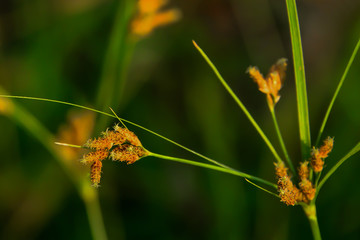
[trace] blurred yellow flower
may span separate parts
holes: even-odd
[[[12,113],[14,106],[13,108],[13,104],[9,99],[1,98],[0,99],[0,114],[8,115]]]
[[[138,14],[136,18],[132,21],[131,26],[131,33],[139,37],[143,37],[150,34],[155,28],[172,23],[180,19],[181,14],[179,10],[175,9],[171,9],[162,11],[160,9],[169,1],[165,0],[139,0],[138,5]]]
[[[74,110],[69,112],[67,124],[62,125],[59,130],[57,137],[58,142],[67,142],[79,145],[83,144],[89,137],[91,133],[94,126],[95,116],[92,112]],[[74,159],[78,159],[80,154],[82,150],[77,148],[72,148],[62,148],[60,153],[64,158],[69,161],[73,161]]]

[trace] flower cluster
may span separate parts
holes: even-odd
[[[143,37],[150,34],[155,28],[172,23],[178,20],[181,16],[180,11],[176,9],[172,9],[161,11],[159,10],[169,1],[165,0],[138,0],[138,14],[136,18],[132,21],[131,26],[131,32],[135,35],[139,37]]]
[[[257,67],[250,66],[247,71],[252,79],[258,84],[259,90],[267,95],[267,101],[269,106],[272,111],[275,105],[280,99],[279,91],[281,88],[285,77],[285,73],[287,65],[287,60],[283,58],[278,60],[276,64],[271,67],[267,76],[266,80],[260,72]]]
[[[147,156],[150,153],[145,149],[144,149],[140,141],[136,135],[132,132],[125,128],[120,127],[117,125],[115,125],[113,130],[107,130],[103,133],[101,137],[89,140],[83,147],[88,148],[94,151],[88,153],[83,156],[82,163],[86,164],[91,166],[91,170],[90,177],[93,186],[97,187],[100,183],[102,166],[102,160],[109,158],[115,161],[127,162],[127,164],[131,164],[143,157]]]
[[[294,205],[300,202],[308,203],[315,198],[316,190],[312,182],[309,178],[310,174],[309,165],[309,161],[305,161],[300,164],[298,170],[299,182],[298,187],[292,182],[291,177],[288,173],[288,169],[283,162],[275,163],[275,173],[278,179],[278,186],[279,196],[282,202],[283,202],[287,205]],[[323,159],[325,159],[331,151],[333,147],[334,139],[329,137],[324,141],[324,144],[318,149],[314,147],[311,154],[311,167],[315,173],[322,171],[324,163]]]

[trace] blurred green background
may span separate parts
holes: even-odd
[[[10,94],[48,98],[72,102],[106,111],[109,105],[122,117],[142,125],[203,154],[240,170],[275,182],[272,154],[192,45],[193,39],[202,47],[278,149],[279,147],[265,98],[245,72],[249,65],[256,65],[265,75],[270,66],[283,56],[289,59],[288,77],[280,93],[282,97],[276,107],[279,123],[292,160],[301,161],[290,41],[285,1],[247,0],[171,0],[165,8],[176,8],[182,12],[179,22],[156,29],[149,35],[139,39],[128,37],[128,23],[136,14],[136,1],[94,0],[16,0],[0,0],[0,86]],[[146,158],[132,165],[104,161],[102,181],[98,193],[108,239],[312,239],[309,225],[300,207],[287,207],[277,199],[253,187],[240,178],[213,171],[152,158]],[[92,239],[84,203],[69,173],[38,139],[5,114],[0,117],[0,239]],[[298,3],[307,79],[312,136],[314,140],[327,106],[360,34],[360,2],[355,0],[303,0]],[[359,154],[342,166],[324,186],[318,200],[318,216],[323,239],[360,239],[360,217]],[[357,56],[333,109],[324,136],[335,136],[335,148],[326,163],[328,169],[359,141],[360,130],[360,64]],[[57,104],[22,100],[13,101],[23,107],[54,135],[58,135],[59,127],[67,123],[71,107]],[[142,130],[128,125],[139,137],[146,148],[154,152],[201,161],[201,159]],[[89,128],[89,136],[94,137],[114,123],[114,119],[96,115],[94,132]],[[114,98],[108,102],[98,95],[101,85],[110,90],[104,96],[113,94]],[[108,78],[116,79],[115,85],[100,83]],[[73,163],[81,169],[88,169],[75,159]]]

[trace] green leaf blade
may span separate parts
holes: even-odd
[[[295,0],[286,0],[290,30],[292,46],[294,68],[296,91],[297,98],[298,116],[300,137],[301,143],[301,147],[302,155],[304,159],[308,157],[310,150],[311,144],[310,127],[309,118],[308,103],[306,85],[305,71],[304,64],[300,30]]]

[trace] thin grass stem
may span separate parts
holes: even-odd
[[[296,172],[291,160],[287,151],[285,144],[283,140],[282,133],[281,135],[280,129],[278,125],[277,119],[276,117],[274,108],[270,109],[270,110],[275,127],[276,132],[281,146],[283,152],[286,160],[290,168],[290,169],[295,176],[296,174]]]
[[[155,153],[150,153],[149,156],[151,156],[163,159],[182,163],[196,166],[210,169],[238,176],[252,180],[266,185],[276,189],[277,185],[275,184],[260,178],[232,169],[229,169],[209,164],[193,161],[185,159],[168,156]]]
[[[264,188],[254,183],[246,178],[245,179],[246,181],[256,187],[263,191],[268,193],[278,198],[280,198],[279,195]]]
[[[299,127],[301,146],[302,158],[305,159],[309,156],[311,146],[310,127],[309,118],[308,103],[306,85],[305,71],[304,64],[300,30],[298,16],[297,11],[296,4],[295,0],[286,0],[290,31],[292,47],[294,67],[297,101],[298,115]]]
[[[247,109],[241,101],[232,90],[223,78],[215,66],[202,49],[197,45],[195,41],[193,41],[193,43],[196,48],[211,68],[214,72],[217,77],[228,92],[238,105],[247,117],[264,141],[278,162],[282,161],[275,149],[265,134],[254,119]]]
[[[328,119],[333,106],[336,99],[346,77],[358,51],[360,47],[360,37],[353,51],[348,63],[342,76],[337,87],[333,96],[328,107],[325,115],[320,128],[316,141],[316,146],[318,145],[322,135]]]
[[[122,121],[132,125],[150,133],[185,150],[202,158],[219,166],[229,169],[231,169],[230,167],[224,164],[218,162],[197,152],[186,147],[157,133],[142,126],[127,120],[121,118]],[[48,102],[56,103],[60,104],[67,105],[91,111],[108,116],[113,118],[117,118],[116,115],[111,114],[91,108],[80,105],[67,102],[63,101],[48,99],[44,98],[30,97],[22,96],[4,95],[0,95],[0,97],[8,98],[21,99],[34,100]]]

